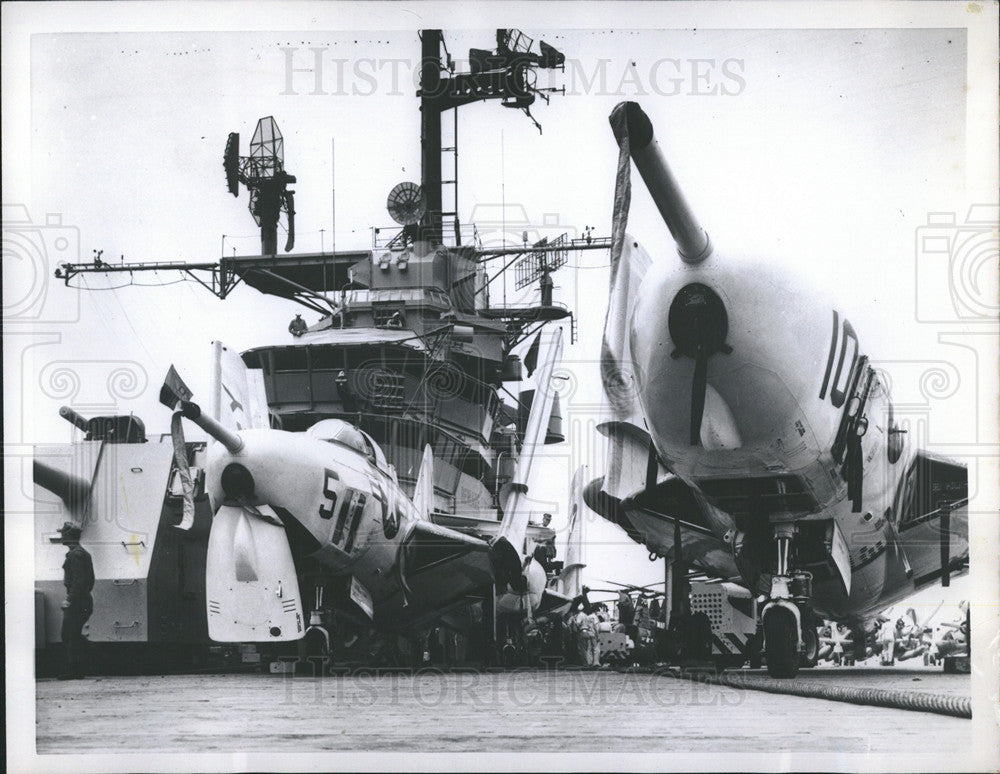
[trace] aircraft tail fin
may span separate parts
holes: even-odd
[[[523,574],[524,568],[525,541],[530,513],[530,506],[527,495],[532,466],[536,453],[544,443],[555,394],[552,377],[554,369],[562,355],[562,330],[557,328],[552,335],[544,356],[538,366],[537,388],[530,410],[517,467],[513,480],[508,485],[509,493],[504,506],[504,515],[497,534],[491,544],[490,552],[494,570],[495,581],[500,588],[510,585],[517,593],[524,593],[528,588],[530,579]]]
[[[510,492],[505,505],[505,513],[498,532],[498,539],[503,538],[520,553],[524,551],[524,540],[526,535],[530,512],[527,494],[531,471],[536,454],[544,443],[555,394],[552,378],[553,372],[562,355],[562,330],[557,328],[551,338],[543,359],[538,366],[537,388],[530,410],[517,468],[514,477],[509,486]]]
[[[234,432],[246,429],[269,428],[270,423],[262,370],[248,368],[237,352],[219,341],[213,341],[211,393],[210,414],[224,427]]]
[[[413,502],[418,511],[419,517],[425,520],[429,520],[434,504],[434,470],[432,450],[429,444],[424,447],[422,460],[414,492]]]

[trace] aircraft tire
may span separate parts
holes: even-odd
[[[815,627],[808,626],[803,630],[802,635],[804,650],[800,656],[799,666],[802,668],[812,668],[816,666],[818,662],[819,641]]]
[[[792,613],[784,608],[777,607],[770,609],[764,620],[765,654],[768,673],[771,677],[784,679],[796,677],[799,666],[798,639],[797,623]]]
[[[759,627],[749,642],[749,653],[748,660],[750,668],[755,669],[760,669],[763,665],[763,652],[762,654],[763,633],[762,628]]]

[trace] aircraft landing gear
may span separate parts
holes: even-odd
[[[802,632],[802,642],[803,646],[800,658],[800,666],[804,668],[813,668],[818,664],[819,642],[816,627],[812,626],[805,622]]]
[[[760,669],[763,665],[763,648],[764,636],[762,624],[758,623],[757,630],[750,640],[749,647],[748,664],[751,669]]]
[[[791,543],[795,528],[791,522],[774,524],[777,549],[776,574],[772,577],[770,599],[764,607],[762,613],[765,658],[769,675],[778,678],[791,678],[796,675],[800,666],[815,666],[819,645],[812,616],[805,607],[811,598],[812,575],[804,571],[794,571],[790,569]]]
[[[854,626],[850,628],[851,634],[851,649],[845,653],[845,664],[848,666],[854,666],[859,662],[864,662],[868,657],[868,643],[866,631],[863,627],[858,626]]]
[[[331,652],[330,634],[323,622],[322,615],[323,585],[317,585],[315,589],[315,605],[310,614],[310,621],[300,644],[300,657],[296,665],[296,674],[300,674],[320,676],[328,669]]]
[[[799,666],[799,625],[797,616],[785,606],[776,606],[765,611],[764,617],[765,657],[769,675],[778,678],[792,678],[797,674]]]

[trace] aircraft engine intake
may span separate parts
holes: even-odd
[[[251,499],[255,490],[255,482],[251,473],[242,465],[238,463],[230,463],[224,469],[221,475],[221,485],[227,497],[238,500]]]
[[[686,356],[694,359],[695,363],[691,394],[690,445],[699,445],[706,398],[708,358],[719,352],[728,354],[733,350],[725,343],[728,330],[728,317],[724,303],[712,289],[702,283],[690,283],[682,288],[673,299],[668,313],[668,328],[676,349],[672,357]]]

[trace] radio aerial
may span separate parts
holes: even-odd
[[[398,184],[390,191],[387,200],[387,208],[391,217],[401,225],[406,226],[418,223],[425,213],[427,206],[426,198],[422,188],[416,183],[406,181]]]

